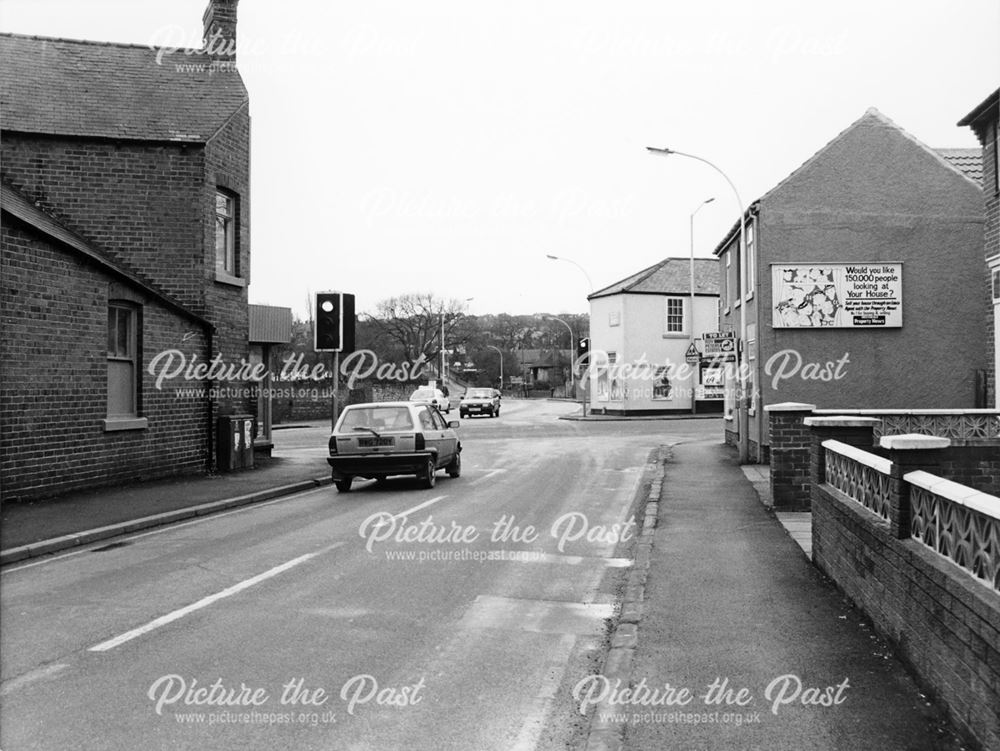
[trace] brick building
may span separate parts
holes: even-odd
[[[1000,88],[959,121],[958,126],[970,126],[974,131],[982,144],[983,190],[985,209],[984,246],[987,267],[987,294],[992,303],[986,321],[989,358],[990,406],[1000,407],[996,386],[997,361],[1000,356],[1000,280],[1000,122]]]
[[[213,468],[214,422],[221,415],[254,410],[237,373],[214,371],[212,380],[179,368],[213,361],[229,365],[248,359],[249,205],[249,112],[247,91],[235,67],[236,0],[210,0],[205,15],[206,49],[170,52],[142,46],[0,34],[0,176],[3,182],[2,279],[0,286],[4,334],[0,352],[0,466],[4,499],[42,497],[73,488]],[[158,378],[169,364],[173,378]]]
[[[745,212],[746,248],[741,254],[738,222],[714,251],[720,260],[721,327],[741,337],[747,397],[737,402],[734,378],[727,389],[727,442],[737,443],[739,426],[746,425],[748,457],[756,462],[768,460],[767,406],[776,403],[806,403],[832,409],[886,409],[973,408],[982,406],[987,352],[982,322],[987,306],[982,294],[982,163],[979,149],[934,150],[924,145],[873,108],[752,205]]]

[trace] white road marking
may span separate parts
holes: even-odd
[[[469,484],[476,485],[500,473],[506,472],[506,469],[501,468],[499,469],[495,469],[488,471],[488,473],[482,477]]]
[[[68,664],[56,663],[33,670],[18,677],[4,682],[0,688],[0,697],[5,696],[13,691],[17,690],[30,683],[50,677],[60,672],[69,666]]]
[[[408,510],[396,514],[391,517],[393,519],[398,519],[410,516],[412,514],[417,511],[440,501],[448,497],[447,495],[443,495],[431,499],[420,504]]]
[[[610,568],[629,568],[633,563],[632,559],[622,558],[608,558],[596,556],[582,556],[545,553],[534,553],[524,557],[525,562],[554,563],[568,565],[579,565],[585,563],[597,563]]]
[[[90,648],[89,651],[98,652],[108,651],[120,645],[179,619],[191,613],[206,607],[222,599],[229,597],[288,570],[322,554],[345,544],[344,542],[339,542],[312,553],[303,555],[236,584],[222,591],[160,617],[146,624]]]

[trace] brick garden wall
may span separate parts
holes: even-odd
[[[1000,747],[1000,595],[913,539],[895,539],[890,533],[889,524],[858,504],[824,485],[815,485],[812,494],[813,560],[875,624],[875,628],[897,645],[902,657],[910,664],[928,690],[947,706],[953,722],[987,750]]]
[[[167,383],[159,390],[143,366],[139,412],[149,420],[147,429],[105,432],[102,422],[107,415],[107,311],[109,298],[125,297],[141,304],[140,356],[145,367],[153,353],[172,347],[204,359],[207,351],[207,339],[198,324],[138,295],[74,252],[55,247],[30,229],[6,218],[0,236],[0,305],[4,335],[0,341],[0,425],[0,474],[4,501],[40,498],[78,488],[206,470],[209,453],[208,402],[204,395],[185,395],[176,388],[206,387],[183,383]]]

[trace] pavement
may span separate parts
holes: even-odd
[[[28,503],[6,503],[0,506],[0,565],[54,553],[75,547],[137,531],[305,490],[330,482],[330,475],[324,462],[313,457],[306,460],[275,458],[263,460],[257,468],[216,475],[199,475],[70,493],[51,499]]]
[[[611,641],[632,651],[614,662],[628,666],[627,683],[633,691],[601,706],[616,713],[617,736],[591,734],[588,751],[603,749],[756,749],[779,750],[886,749],[940,751],[962,748],[939,711],[921,691],[892,650],[821,572],[802,554],[802,550],[759,498],[732,449],[712,440],[675,445],[666,463],[655,509],[655,520],[637,627],[620,626]]]

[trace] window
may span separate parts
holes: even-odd
[[[609,313],[609,327],[615,327],[620,325],[620,320],[621,316],[619,311],[614,311]]]
[[[738,303],[742,300],[742,287],[743,281],[742,277],[743,259],[741,256],[742,252],[738,236],[733,251],[735,261],[734,278],[733,285],[735,302]]]
[[[137,336],[138,322],[138,312],[135,307],[124,303],[111,302],[108,308],[108,329],[107,350],[108,372],[108,393],[107,414],[109,418],[135,418],[138,414],[138,376],[137,359],[138,340]]]
[[[1000,269],[994,269],[992,272],[992,297],[995,302],[1000,302]]]
[[[448,425],[442,415],[436,411],[432,411],[432,417],[435,427],[440,430],[444,430],[448,429]]]
[[[437,429],[434,423],[433,417],[430,411],[427,407],[422,407],[418,412],[418,418],[420,421],[422,430],[433,431]]]
[[[655,400],[667,400],[672,398],[672,386],[669,377],[669,368],[661,366],[656,369],[652,398]]]
[[[231,276],[238,276],[236,245],[236,197],[219,189],[216,193],[215,208],[215,231],[216,261],[217,269]]]
[[[682,333],[685,331],[684,308],[684,298],[668,298],[666,302],[666,333]]]
[[[745,258],[745,273],[746,277],[745,284],[746,298],[749,299],[752,297],[755,285],[755,225],[753,221],[748,221],[745,230],[745,241],[746,245]]]

